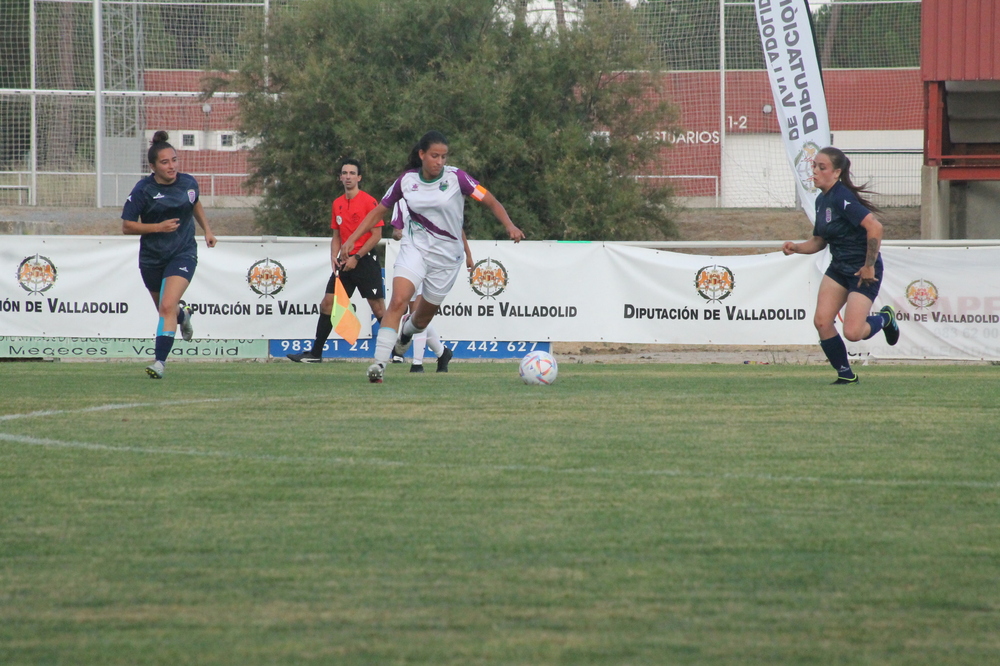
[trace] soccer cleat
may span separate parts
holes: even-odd
[[[193,339],[194,331],[192,321],[192,311],[190,306],[184,306],[183,309],[185,316],[184,322],[180,324],[181,333],[184,341],[190,341]]]
[[[370,365],[367,371],[368,379],[370,383],[383,383],[384,367],[382,363],[375,363]]]
[[[446,346],[445,346],[442,353],[437,360],[437,368],[436,372],[443,373],[447,373],[449,363],[453,356],[452,350]]]
[[[859,384],[859,378],[856,374],[853,378],[849,379],[842,377],[837,377],[839,378],[830,384],[832,385],[842,385]]]
[[[394,354],[391,357],[391,363],[396,364],[400,364],[404,362],[404,358],[402,356],[398,356]]]
[[[392,356],[396,356],[403,357],[410,345],[412,338],[412,334],[407,334],[403,333],[406,323],[409,319],[410,315],[405,315],[401,321],[399,329],[399,334],[392,351]]]
[[[299,353],[297,354],[288,354],[287,357],[291,361],[299,363],[322,363],[322,357],[317,357],[307,353]]]
[[[891,346],[895,345],[899,339],[899,329],[894,308],[888,305],[884,305],[880,310],[880,314],[888,315],[888,321],[882,328],[887,343]]]
[[[412,373],[422,373],[424,372],[424,368],[422,364],[412,364],[410,369],[409,372]]]
[[[146,368],[146,372],[149,377],[153,379],[162,379],[164,375],[165,371],[164,363],[158,360]]]
[[[392,355],[395,356],[403,357],[410,345],[412,338],[412,334],[403,334],[401,333],[397,339],[392,351]]]

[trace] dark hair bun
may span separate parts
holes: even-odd
[[[151,140],[151,144],[161,143],[165,143],[168,141],[169,137],[167,132],[163,130],[160,130],[155,132]]]

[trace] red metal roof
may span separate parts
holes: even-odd
[[[1000,3],[996,0],[923,0],[921,6],[921,72],[923,81],[1000,80]]]

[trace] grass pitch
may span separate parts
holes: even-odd
[[[1000,656],[1000,367],[882,366],[861,369],[860,386],[829,386],[833,373],[819,366],[563,365],[554,387],[522,386],[514,364],[454,364],[450,374],[407,375],[405,366],[390,366],[384,385],[368,385],[362,364],[170,363],[164,381],[149,380],[140,363],[1,364],[0,373],[0,664],[986,664]]]

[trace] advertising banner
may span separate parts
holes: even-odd
[[[849,352],[859,356],[869,355],[880,358],[939,359],[979,359],[1000,360],[1000,247],[942,248],[889,247],[883,249],[884,282],[873,310],[889,303],[897,310],[901,335],[897,346],[889,347],[880,334],[868,341],[848,344]]]
[[[705,344],[813,344],[817,336],[811,322],[820,275],[811,256],[774,254],[718,257],[684,254],[604,243],[504,242],[470,241],[475,267],[467,281],[458,281],[435,320],[435,327],[442,337],[477,339]],[[389,282],[398,244],[387,245],[386,274]]]
[[[34,358],[45,357],[85,359],[139,358],[155,356],[152,336],[139,339],[113,338],[32,337],[0,336],[0,357],[15,358]],[[268,340],[196,340],[185,342],[178,339],[171,352],[170,358],[201,359],[249,359],[266,358],[268,354]]]
[[[823,84],[807,0],[756,0],[755,5],[759,32],[783,142],[790,167],[795,177],[797,195],[804,211],[811,221],[815,221],[815,200],[818,193],[812,182],[812,160],[820,149],[830,145],[832,141]]]
[[[461,276],[434,321],[435,329],[457,356],[511,357],[521,355],[538,343],[567,342],[740,345],[816,345],[818,339],[812,320],[820,281],[829,259],[827,254],[784,256],[781,252],[739,256],[694,255],[610,243],[512,242],[470,241],[474,270]],[[0,248],[0,333],[4,356],[146,356],[158,316],[139,278],[134,240],[99,237],[5,236]],[[315,330],[319,303],[330,274],[328,242],[324,239],[222,239],[215,249],[200,249],[200,264],[185,299],[195,309],[195,342],[177,344],[178,354],[214,357],[280,356],[305,350]],[[1000,247],[946,248],[884,246],[885,279],[873,311],[888,303],[898,310],[902,334],[898,346],[888,348],[880,335],[867,342],[848,344],[852,353],[887,358],[1000,359]],[[334,336],[327,342],[328,356],[371,357],[371,316],[367,303],[356,293],[352,299],[364,328],[353,346]],[[388,295],[398,243],[388,242],[385,252]],[[65,347],[73,352],[31,352]]]
[[[138,267],[138,239],[134,237],[41,236],[7,236],[0,247],[0,335],[120,338],[148,338],[156,328],[157,314],[152,299],[142,283]],[[300,337],[314,333],[321,298],[331,272],[328,239],[248,239],[222,238],[214,249],[199,245],[199,263],[183,301],[193,309],[198,339],[259,339]],[[371,313],[367,303],[357,292],[352,300],[362,324],[361,337],[370,337]]]

